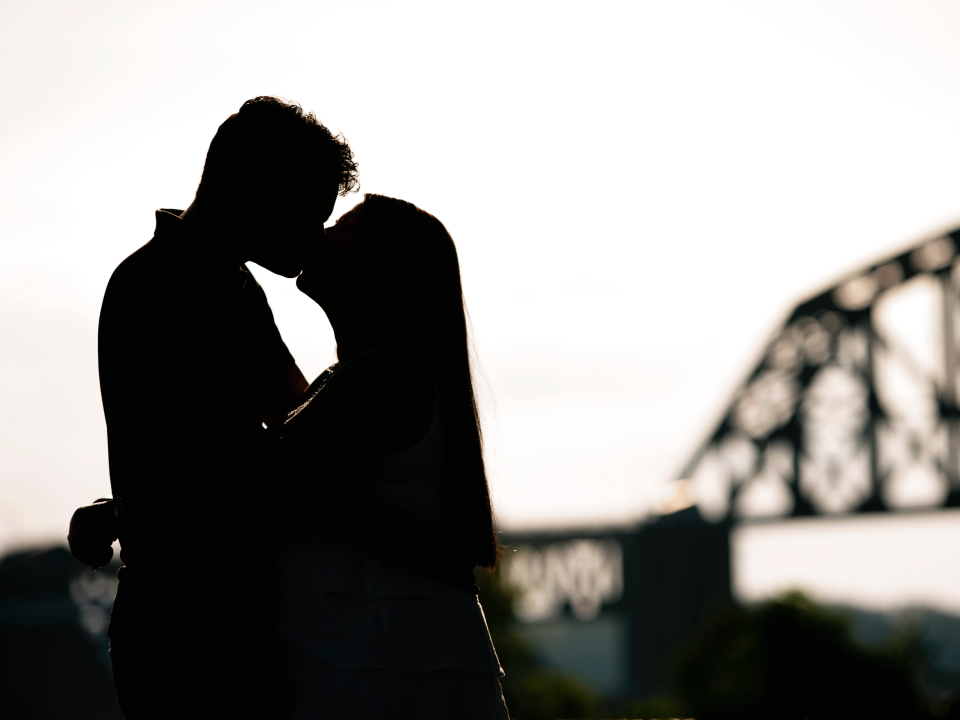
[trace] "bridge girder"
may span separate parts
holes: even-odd
[[[768,345],[761,360],[735,394],[719,424],[682,472],[682,482],[694,484],[701,512],[708,519],[729,521],[747,517],[795,517],[825,514],[881,512],[910,507],[960,507],[960,413],[958,395],[960,316],[960,233],[958,229],[876,263],[798,305]],[[941,321],[937,341],[942,347],[935,372],[917,361],[910,349],[878,323],[878,310],[905,288],[921,283],[937,292]]]

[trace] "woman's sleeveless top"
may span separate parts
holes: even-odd
[[[380,669],[396,672],[418,672],[446,669],[503,674],[476,594],[442,584],[401,563],[393,562],[338,541],[291,534],[283,547],[279,564],[280,595],[274,622],[281,639],[311,659],[314,666],[342,669]],[[421,524],[439,524],[442,518],[443,426],[438,403],[429,430],[419,442],[403,452],[383,458],[364,477],[364,495]],[[317,379],[320,386],[336,374],[336,366]],[[319,387],[307,391],[314,397]],[[323,481],[338,482],[335,477]]]

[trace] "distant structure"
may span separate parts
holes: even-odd
[[[607,697],[652,695],[668,689],[673,664],[697,626],[732,605],[728,530],[739,520],[960,506],[960,416],[957,387],[960,370],[960,266],[960,229],[877,263],[797,306],[774,336],[756,367],[737,391],[718,426],[692,458],[663,503],[664,515],[632,528],[591,532],[563,531],[506,535],[511,551],[503,572],[519,594],[515,612],[525,637],[546,665],[576,673]]]
[[[690,461],[680,482],[692,487],[677,489],[695,499],[702,514],[711,520],[765,517],[788,517],[960,506],[960,414],[957,403],[960,321],[960,293],[958,289],[957,230],[872,265],[795,308],[731,403],[718,427]]]
[[[514,607],[521,634],[544,666],[576,675],[605,697],[641,697],[662,692],[670,683],[672,665],[691,631],[706,619],[731,607],[729,530],[725,523],[706,523],[693,507],[632,528],[504,534],[508,557],[502,572],[517,594]]]

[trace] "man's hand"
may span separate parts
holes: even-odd
[[[112,542],[117,538],[117,522],[113,506],[113,501],[101,499],[91,505],[78,508],[71,519],[68,537],[68,542],[72,555],[95,570],[109,563],[113,556]]]

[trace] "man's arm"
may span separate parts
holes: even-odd
[[[208,459],[214,475],[205,487],[185,489],[190,499],[174,502],[173,497],[161,503],[163,509],[151,513],[151,530],[157,532],[156,521],[166,516],[182,515],[185,502],[193,506],[191,515],[207,518],[207,522],[218,524],[229,544],[244,542],[248,529],[262,524],[262,507],[254,499],[254,488],[263,481],[265,432],[250,423],[250,412],[242,393],[222,387],[208,387],[198,375],[195,382],[185,382],[165,393],[162,404],[171,417],[186,433]],[[135,533],[144,531],[142,514],[135,512],[144,500],[127,492],[115,500],[101,499],[91,505],[78,508],[71,519],[68,541],[72,554],[84,564],[97,568],[107,564],[113,556],[112,543],[124,530]],[[306,380],[295,366],[278,380],[278,395],[282,398],[290,397]]]

